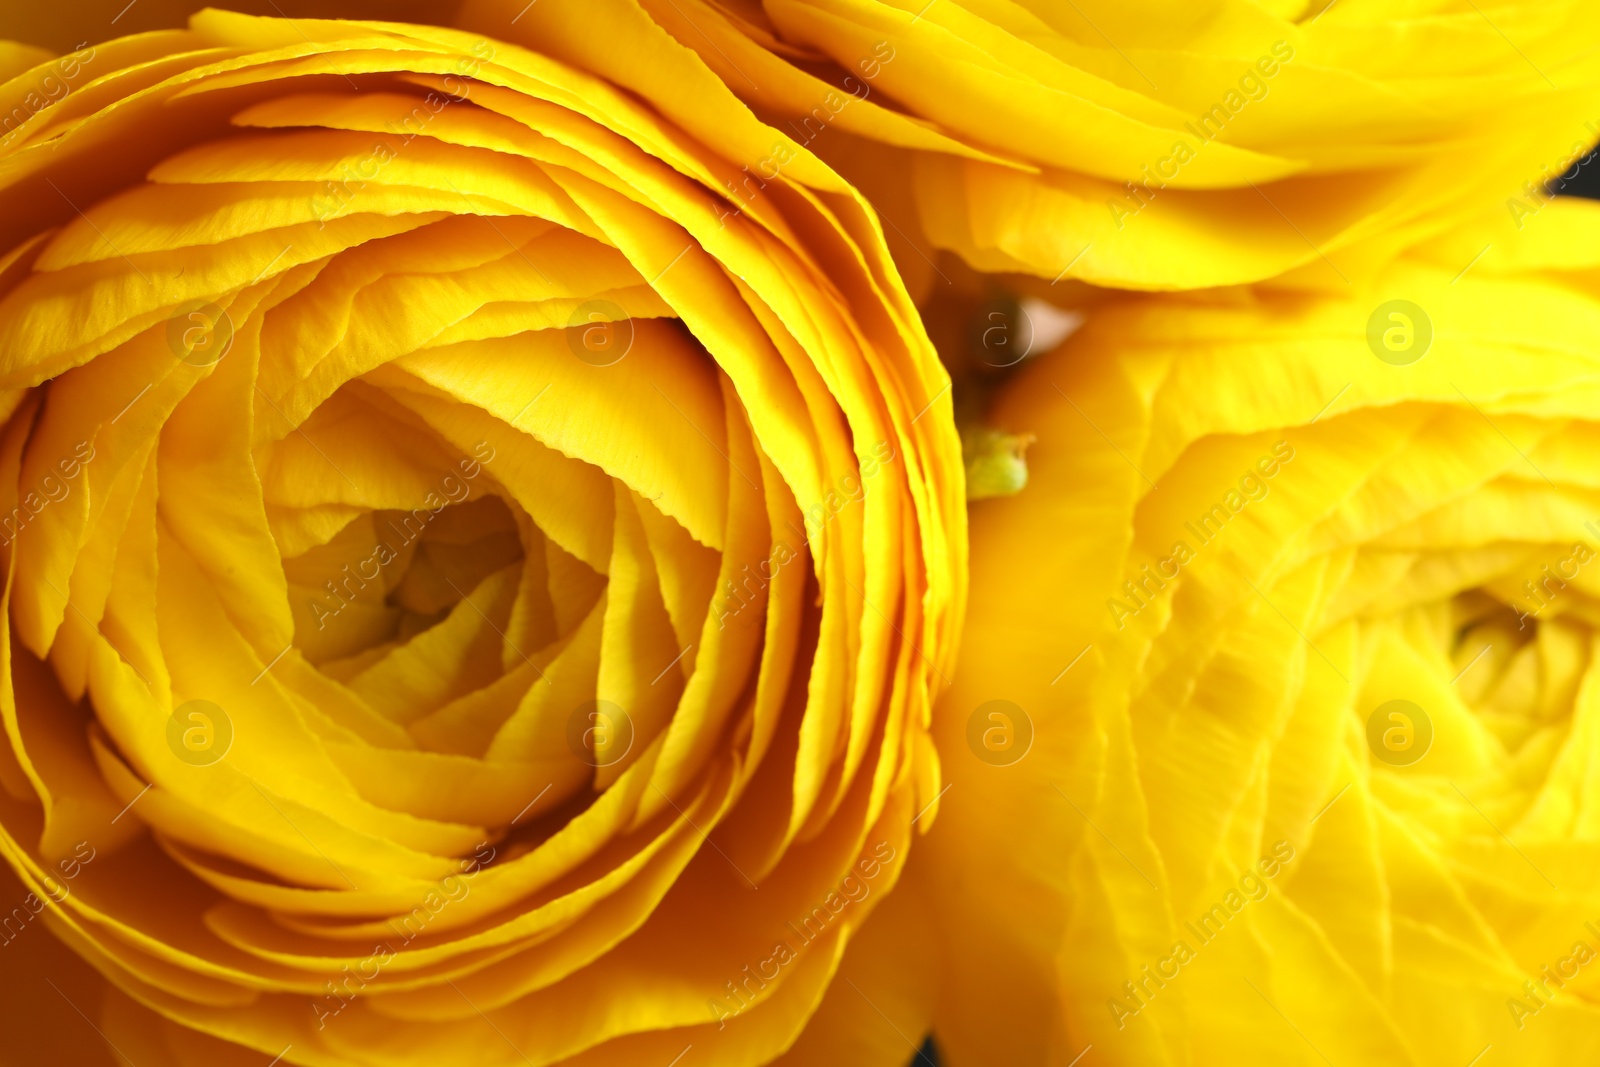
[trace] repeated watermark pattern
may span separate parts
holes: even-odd
[[[1568,983],[1574,981],[1583,967],[1596,958],[1597,953],[1587,940],[1575,940],[1567,955],[1557,959],[1554,963],[1542,965],[1535,977],[1525,980],[1519,993],[1507,998],[1506,1007],[1518,1030],[1525,1030],[1529,1019],[1536,1016],[1563,991]],[[1585,929],[1600,943],[1600,930],[1593,921],[1585,922]]]
[[[1158,192],[1166,188],[1190,162],[1253,102],[1265,100],[1271,91],[1269,83],[1295,56],[1295,48],[1281,39],[1271,46],[1270,54],[1260,55],[1251,69],[1238,79],[1236,88],[1231,88],[1211,107],[1183,125],[1198,143],[1192,145],[1186,138],[1175,141],[1167,155],[1141,166],[1145,178],[1137,182],[1128,181],[1122,199],[1107,198],[1107,206],[1119,231],[1125,227],[1127,219],[1136,216],[1155,200]]]
[[[844,92],[829,91],[818,104],[797,123],[792,119],[789,123],[799,145],[808,146],[832,124],[852,101],[866,100],[871,94],[871,82],[881,73],[882,67],[895,58],[895,49],[886,41],[878,41],[871,55],[857,62],[860,79],[851,74],[842,79]],[[728,194],[738,206],[729,211],[725,206],[718,206],[719,227],[725,227],[729,219],[738,218],[766,185],[778,178],[784,167],[794,161],[794,148],[775,142],[768,155],[758,162],[753,174],[749,165],[742,167],[742,179],[724,181]]]
[[[1552,604],[1578,575],[1583,567],[1596,558],[1596,552],[1588,543],[1574,542],[1567,554],[1552,563],[1543,565],[1538,576],[1525,580],[1521,586],[1527,596],[1526,608],[1513,599],[1511,606],[1518,614],[1518,630],[1524,629],[1529,620],[1537,621],[1542,612]],[[1593,519],[1585,523],[1585,529],[1600,539],[1600,529]]]
[[[1125,580],[1122,587],[1123,597],[1107,598],[1107,608],[1118,630],[1125,628],[1128,619],[1137,615],[1154,602],[1167,583],[1178,578],[1183,568],[1197,558],[1197,547],[1203,547],[1219,536],[1230,521],[1252,503],[1264,500],[1270,493],[1270,482],[1295,456],[1295,449],[1285,440],[1280,440],[1239,477],[1236,488],[1231,488],[1205,512],[1184,524],[1185,528],[1195,539],[1196,546],[1181,538],[1174,543],[1168,554],[1154,564],[1141,564],[1139,575]]]
[[[1107,1009],[1119,1030],[1125,1029],[1128,1019],[1138,1015],[1151,1004],[1166,986],[1180,977],[1182,969],[1198,957],[1199,951],[1222,935],[1226,927],[1252,904],[1261,903],[1270,893],[1270,882],[1296,857],[1296,849],[1281,839],[1251,868],[1247,868],[1217,903],[1183,925],[1188,936],[1177,939],[1167,955],[1142,966],[1140,976],[1123,982],[1123,993],[1107,998]]]
[[[78,49],[51,62],[34,87],[23,95],[20,101],[7,113],[0,115],[0,127],[5,133],[0,139],[0,147],[9,143],[26,123],[36,115],[67,98],[76,88],[75,84],[84,76],[85,68],[95,60],[96,50],[84,42],[79,44]]]
[[[724,629],[728,620],[738,617],[745,608],[757,600],[783,567],[797,559],[803,558],[802,551],[848,505],[862,502],[866,497],[869,481],[877,476],[885,465],[894,461],[897,455],[892,443],[880,440],[859,462],[858,471],[841,475],[823,497],[804,510],[802,515],[803,529],[795,526],[792,520],[788,523],[789,532],[799,537],[799,549],[793,547],[785,536],[776,536],[767,557],[754,565],[746,564],[735,579],[725,579],[720,602],[716,605],[718,628]]]
[[[328,595],[327,600],[313,599],[306,602],[319,631],[325,629],[329,620],[335,618],[358,597],[368,584],[377,580],[385,567],[401,557],[401,551],[421,537],[433,520],[448,506],[461,503],[470,495],[472,482],[495,457],[497,451],[484,440],[474,445],[473,458],[463,458],[456,463],[459,473],[451,471],[442,476],[437,487],[427,493],[421,505],[400,518],[398,527],[392,519],[384,522],[393,535],[393,544],[387,536],[375,542],[369,552],[354,564],[346,564],[341,570],[337,585],[333,577],[323,583]]]
[[[355,164],[343,163],[338,178],[325,180],[313,204],[320,229],[331,219],[346,213],[363,190],[419,136],[426,135],[436,118],[452,105],[466,102],[470,97],[473,81],[484,64],[494,60],[497,50],[485,39],[472,45],[469,56],[457,60],[452,73],[444,77],[445,93],[429,92],[410,111],[386,123],[387,131],[400,141],[398,147],[388,142],[377,142]]]
[[[61,873],[59,878],[52,874],[43,875],[45,897],[29,890],[21,903],[0,919],[0,948],[8,947],[52,903],[60,906],[71,894],[70,883],[79,876],[84,868],[96,858],[97,852],[86,840],[75,844],[72,855],[57,862],[56,869]]]
[[[77,442],[70,456],[59,459],[52,469],[41,477],[37,486],[22,495],[18,504],[0,519],[0,546],[9,546],[34,519],[52,504],[59,504],[70,496],[76,480],[96,455],[95,447],[87,440]]]
[[[457,861],[459,873],[445,876],[406,915],[387,920],[395,935],[377,943],[368,955],[354,966],[343,964],[339,973],[325,980],[326,993],[310,1002],[319,1030],[326,1027],[328,1019],[336,1017],[354,1002],[366,988],[378,978],[382,971],[427,930],[450,905],[459,903],[469,895],[473,878],[496,858],[496,849],[487,842],[480,842],[471,857]]]
[[[770,954],[753,964],[744,965],[737,978],[726,980],[722,992],[706,1002],[720,1031],[729,1019],[737,1016],[757,1001],[759,992],[780,977],[783,967],[797,959],[804,947],[822,936],[838,917],[852,904],[859,904],[871,894],[872,882],[896,858],[897,850],[885,840],[875,845],[871,854],[858,860],[855,868],[803,916],[786,922],[786,932],[775,942]]]

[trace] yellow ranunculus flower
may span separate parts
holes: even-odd
[[[184,29],[122,38],[49,60],[0,52],[17,74],[0,89],[0,556],[6,569],[0,643],[0,847],[28,896],[5,944],[46,924],[115,987],[106,1006],[72,1000],[136,1064],[535,1065],[705,1063],[825,1062],[875,1043],[886,1063],[908,1055],[878,1010],[914,1035],[926,1030],[935,976],[914,893],[897,892],[914,820],[940,790],[928,719],[963,615],[966,565],[961,463],[945,377],[864,202],[816,158],[727,98],[711,141],[585,69],[476,33],[401,24],[275,20],[204,10]],[[729,192],[754,147],[781,158],[782,175]],[[883,960],[911,960],[909,981]]]
[[[1600,1051],[1600,741],[1600,204],[1558,201],[1515,242],[1467,270],[1476,238],[1421,247],[1361,290],[1330,297],[1236,290],[1181,297],[1126,296],[1097,310],[1075,338],[1022,372],[997,403],[1000,426],[1037,434],[1024,493],[974,506],[971,610],[957,675],[935,722],[951,792],[917,862],[927,862],[950,962],[936,1033],[952,1067],[1000,1063],[1083,1064],[1366,1064],[1462,1067],[1474,1061],[1532,1065],[1592,1062]],[[980,759],[971,720],[996,700],[1035,734],[1019,760]]]
[[[937,283],[932,248],[952,250],[974,268],[1137,289],[1193,288],[1257,281],[1303,268],[1308,281],[1339,284],[1485,206],[1530,197],[1600,138],[1600,8],[1585,0],[1533,4],[1460,0],[1204,0],[542,0],[518,22],[531,33],[586,20],[652,19],[660,50],[691,48],[736,93],[858,183],[893,223],[896,253],[908,275]],[[520,0],[466,0],[471,24],[500,33],[525,5]]]

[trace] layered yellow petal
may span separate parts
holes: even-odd
[[[795,146],[789,173],[749,196],[730,192],[743,149],[782,137],[736,103],[690,117],[641,100],[612,66],[454,30],[400,23],[261,18],[207,9],[181,29],[126,38],[56,60],[17,48],[0,54],[6,100],[75,63],[77,82],[7,128],[0,143],[0,415],[0,558],[6,569],[0,664],[0,846],[26,893],[47,893],[51,933],[110,981],[107,997],[83,1008],[121,1053],[151,1063],[442,1064],[666,1063],[691,1045],[724,1064],[765,1064],[785,1055],[820,1010],[819,1049],[848,1044],[871,1020],[832,993],[842,974],[920,1036],[928,1028],[936,970],[900,979],[892,962],[927,913],[919,899],[867,925],[906,867],[913,827],[942,785],[929,732],[933,695],[948,677],[965,599],[965,509],[948,384],[866,202],[818,158]]]
[[[1597,1049],[1600,897],[1591,811],[1600,499],[1594,451],[1600,299],[1591,266],[1596,204],[1556,201],[1545,231],[1498,233],[1503,253],[1470,270],[1454,234],[1395,263],[1356,295],[1310,296],[1260,289],[1107,301],[1067,344],[1021,371],[1001,392],[992,417],[1007,431],[1036,433],[1025,491],[973,506],[973,611],[954,686],[941,704],[935,735],[951,785],[924,861],[950,965],[935,1028],[950,1063],[1294,1063],[1553,1063]]]
[[[516,40],[552,40],[564,55],[596,57],[648,85],[669,69],[684,91],[661,101],[668,113],[732,93],[785,131],[783,142],[809,148],[870,194],[900,239],[895,250],[923,296],[951,280],[934,257],[947,250],[978,270],[1141,290],[1191,289],[1283,278],[1292,286],[1326,288],[1368,278],[1399,251],[1450,232],[1464,219],[1505,203],[1518,218],[1536,212],[1600,135],[1600,63],[1589,43],[1597,29],[1595,8],[1576,0],[1534,5],[1445,0],[1412,3],[1210,0],[1206,3],[1012,0],[545,0],[530,9],[515,0],[466,0],[460,24]],[[749,184],[785,168],[770,143],[747,144],[732,125],[713,143],[737,145]],[[594,21],[627,27],[624,37],[588,32]]]

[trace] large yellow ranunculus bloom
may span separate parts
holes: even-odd
[[[1010,1063],[1087,1064],[1468,1065],[1589,1062],[1600,1050],[1600,453],[1600,204],[1562,201],[1468,270],[1477,236],[1421,248],[1361,290],[1330,297],[1234,290],[1183,297],[1127,296],[1100,309],[1070,342],[1022,372],[997,403],[998,425],[1036,434],[1027,490],[973,509],[973,600],[958,673],[935,721],[951,789],[925,849],[950,959],[937,1033],[951,1065]],[[1017,760],[998,752],[1030,723],[1033,747]]]
[[[830,1062],[839,1049],[875,1045],[887,1064],[907,1055],[892,1028],[926,1029],[934,973],[913,894],[891,894],[940,779],[927,725],[963,613],[965,545],[960,459],[944,376],[865,203],[815,157],[732,102],[707,139],[582,68],[476,34],[412,25],[263,19],[205,10],[184,29],[118,39],[27,67],[0,91],[0,564],[6,568],[0,666],[0,847],[26,895],[4,938],[59,936],[115,987],[106,1004],[74,1002],[137,1064],[668,1064],[692,1045],[699,1063]],[[782,158],[782,177],[730,193],[742,153],[759,148]],[[906,980],[882,959],[920,960]]]
[[[1348,279],[1489,204],[1532,196],[1600,138],[1600,9],[1585,0],[1533,4],[1466,0],[1271,0],[1076,0],[544,0],[526,11],[521,0],[466,0],[468,23],[490,32],[590,34],[593,20],[651,20],[657,52],[690,48],[736,93],[858,183],[892,222],[891,238],[904,270],[930,288],[940,284],[933,249],[950,249],[975,268],[1134,289],[1194,288],[1257,281],[1293,271],[1318,284]]]

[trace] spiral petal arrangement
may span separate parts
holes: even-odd
[[[1594,446],[1600,402],[1600,205],[1565,201],[1517,243],[1463,275],[1465,238],[1428,246],[1386,272],[1370,292],[1332,297],[1232,291],[1180,299],[1129,297],[1101,309],[1074,339],[1021,375],[998,404],[1003,425],[1035,432],[1030,490],[973,512],[973,610],[939,745],[964,804],[949,804],[922,857],[930,857],[951,954],[941,1041],[953,1062],[1068,1063],[1089,1044],[1098,1063],[1466,1064],[1492,1046],[1484,1061],[1549,1064],[1595,1056],[1600,900],[1595,726],[1600,722],[1600,470]],[[1012,766],[987,766],[968,749],[967,711],[1003,699],[1035,724],[1034,750]],[[994,828],[1027,825],[1033,848]]]
[[[864,201],[806,150],[737,107],[715,118],[724,139],[774,153],[774,170],[752,181],[740,159],[590,71],[468,32],[398,24],[265,19],[203,11],[185,29],[119,39],[72,56],[74,91],[35,110],[27,97],[50,68],[31,66],[0,89],[4,114],[25,113],[0,144],[0,557],[7,569],[0,681],[0,847],[63,940],[117,986],[112,1032],[175,1063],[231,1063],[240,1046],[299,1065],[667,1063],[687,1045],[715,1046],[719,1063],[767,1063],[790,1046],[827,991],[851,938],[900,876],[912,826],[940,791],[928,722],[964,610],[965,530],[960,461],[945,378]]]

